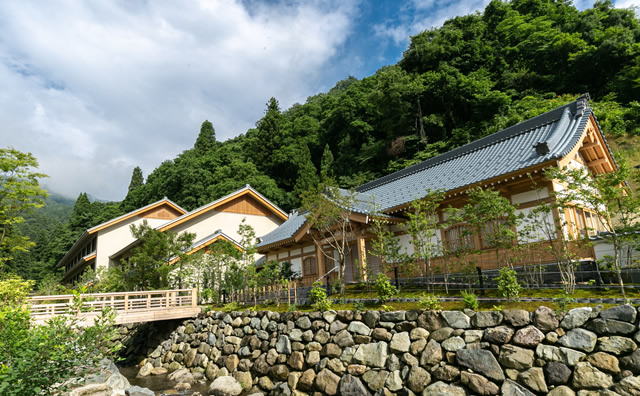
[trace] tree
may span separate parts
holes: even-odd
[[[240,271],[242,272],[243,288],[249,288],[254,289],[257,285],[257,274],[255,264],[255,256],[257,252],[257,240],[255,232],[252,226],[246,223],[246,218],[244,218],[238,227],[238,235],[241,237],[239,243],[242,250],[238,262]],[[257,297],[254,292],[254,305],[257,305]]]
[[[342,190],[337,187],[329,185],[321,185],[317,188],[304,193],[302,199],[302,209],[307,212],[305,218],[311,230],[310,234],[314,242],[320,248],[328,262],[335,262],[339,268],[340,293],[344,295],[346,260],[351,251],[350,242],[355,238],[355,231],[351,218],[356,200],[356,194],[352,191]],[[330,247],[329,252],[323,247]],[[337,260],[334,255],[334,250],[337,254]]]
[[[324,150],[322,154],[320,171],[322,180],[324,181],[328,179],[332,179],[334,175],[333,174],[333,166],[334,158],[330,148],[328,144],[325,144]]]
[[[413,259],[422,274],[427,276],[427,285],[430,286],[433,281],[434,269],[432,265],[432,259],[442,253],[442,246],[441,242],[437,236],[439,225],[439,214],[440,206],[444,198],[444,193],[439,190],[434,191],[427,191],[426,197],[411,202],[410,209],[407,213],[408,218],[407,227],[407,231],[412,237],[414,245]]]
[[[635,224],[640,216],[640,200],[636,193],[630,189],[626,181],[633,177],[633,172],[626,162],[621,160],[616,169],[609,173],[595,174],[585,168],[551,168],[545,174],[550,178],[556,180],[565,187],[555,194],[559,207],[563,208],[576,207],[589,210],[595,215],[595,219],[606,233],[606,239],[612,244],[614,255],[610,261],[616,273],[622,296],[626,297],[621,271],[620,253],[625,243],[626,233],[635,230]],[[577,223],[575,228],[579,228]]]
[[[128,192],[131,192],[135,190],[144,185],[144,180],[142,171],[140,167],[136,166],[133,170],[132,175],[128,189]]]
[[[92,206],[87,194],[83,192],[84,193],[80,193],[75,203],[69,220],[69,224],[73,232],[79,235],[81,233],[85,230],[91,227],[94,221],[93,216]]]
[[[44,206],[44,198],[49,194],[40,187],[38,180],[47,176],[34,170],[39,165],[33,154],[21,152],[11,147],[0,149],[0,268],[7,260],[11,259],[15,252],[27,250],[34,245],[28,238],[17,233],[15,227],[24,221],[24,214],[34,209]]]
[[[132,235],[140,243],[132,251],[131,256],[123,261],[123,267],[130,290],[152,290],[166,287],[168,283],[168,274],[171,269],[169,262],[177,259],[177,266],[182,265],[181,259],[195,238],[195,234],[186,232],[179,234],[169,231],[161,232],[152,228],[145,221],[137,227],[134,223],[130,227]]]
[[[195,150],[201,153],[205,153],[211,150],[216,147],[217,142],[216,141],[215,130],[211,122],[205,120],[202,124],[199,134],[195,142],[194,147]]]

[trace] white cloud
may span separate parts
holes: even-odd
[[[211,120],[221,140],[243,133],[262,115],[267,100],[274,95],[284,108],[315,93],[326,67],[350,33],[355,4],[332,1],[265,3],[250,4],[250,10],[238,1],[140,2],[78,2],[70,0],[54,2],[1,2],[0,8],[0,137],[3,146],[12,145],[19,150],[32,152],[40,161],[40,170],[52,177],[45,182],[53,190],[75,196],[82,190],[104,199],[122,200],[133,167],[140,164],[146,175],[162,161],[171,158],[193,144],[201,123],[206,119]]]

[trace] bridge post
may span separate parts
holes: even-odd
[[[124,297],[124,311],[127,312],[128,310],[128,294],[125,294]]]
[[[192,303],[191,305],[195,307],[196,306],[198,305],[198,297],[197,288],[193,288],[191,292],[192,294]]]

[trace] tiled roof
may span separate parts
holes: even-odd
[[[568,154],[577,144],[591,114],[593,109],[587,107],[587,97],[584,96],[575,101],[523,122],[443,154],[358,187],[356,191],[373,195],[383,211],[408,203],[424,196],[427,190],[441,189],[447,191],[474,184],[489,179],[541,164],[553,159],[558,159]],[[537,143],[546,143],[549,150],[546,154],[538,155],[535,148]]]
[[[297,213],[299,212],[295,212],[290,214],[287,220],[277,228],[269,233],[259,238],[258,248],[280,241],[284,241],[293,237],[293,236],[304,224],[306,220],[305,214],[309,212]]]
[[[577,144],[587,124],[592,109],[588,107],[588,95],[584,95],[575,101],[433,158],[360,186],[356,190],[354,212],[366,214],[371,213],[375,202],[379,210],[389,210],[425,196],[427,190],[441,190],[448,191],[467,186],[489,179],[532,167],[567,155]],[[279,227],[260,239],[259,247],[290,239],[305,224],[305,215],[295,214]],[[539,155],[536,149],[537,145],[549,150],[542,150]],[[350,192],[340,189],[341,194],[350,194]]]

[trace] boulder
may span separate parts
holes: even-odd
[[[297,387],[302,390],[307,390],[305,391],[311,390],[316,376],[315,372],[313,369],[309,369],[305,371],[304,371],[300,377],[297,384]]]
[[[498,386],[484,377],[478,374],[463,371],[461,374],[461,382],[471,390],[477,394],[482,395],[494,395],[498,394],[499,390]]]
[[[464,342],[468,344],[482,341],[482,339],[484,332],[483,330],[466,330],[464,333]]]
[[[382,312],[380,316],[380,321],[385,322],[400,322],[405,320],[405,311],[393,311],[389,312]]]
[[[562,385],[555,388],[550,391],[547,396],[575,396],[575,392],[570,388],[566,386]]]
[[[339,383],[339,394],[345,396],[363,396],[370,395],[370,393],[360,380],[360,379],[349,374],[345,374],[342,378]]]
[[[318,373],[315,378],[314,387],[319,391],[325,394],[330,395],[335,395],[338,390],[338,385],[340,381],[340,377],[335,374],[329,370],[325,368]]]
[[[603,336],[612,335],[627,335],[632,333],[636,330],[636,326],[633,324],[621,321],[610,319],[606,319],[598,318],[591,321],[584,326],[585,329],[592,331],[599,335]]]
[[[596,353],[589,355],[586,360],[589,363],[593,366],[605,372],[612,374],[616,374],[620,373],[619,361],[616,357],[603,352],[596,352]]]
[[[565,335],[559,338],[558,343],[568,348],[581,350],[586,352],[590,352],[594,350],[596,345],[597,339],[597,335],[590,331],[581,328],[577,328],[568,331]]]
[[[640,349],[638,349],[628,356],[623,357],[619,359],[620,363],[622,367],[631,371],[635,374],[640,374]]]
[[[548,362],[544,367],[544,371],[546,378],[546,382],[550,385],[562,385],[567,384],[572,373],[570,369],[564,364],[560,362]]]
[[[126,389],[127,395],[130,396],[155,396],[155,392],[151,391],[150,389],[141,387],[136,385],[137,386],[131,386]],[[73,394],[70,395],[73,396]]]
[[[304,367],[304,356],[302,352],[298,351],[294,351],[290,356],[288,361],[288,365],[294,370],[297,371],[301,371]]]
[[[577,362],[581,361],[587,354],[564,347],[557,347],[543,344],[539,344],[536,349],[536,354],[539,358],[550,362],[553,361],[558,361],[563,363],[571,367],[575,366]]]
[[[408,352],[411,344],[409,335],[408,331],[394,334],[389,345],[390,350],[395,353],[401,353]]]
[[[471,323],[474,327],[481,328],[493,327],[497,326],[501,324],[503,320],[503,313],[496,311],[480,311],[471,317]]]
[[[355,345],[355,343],[352,336],[350,332],[346,330],[342,330],[335,335],[333,341],[335,343],[342,348]]]
[[[533,326],[528,326],[518,330],[513,337],[512,342],[518,345],[528,347],[535,347],[541,342],[545,339],[545,335],[540,330]]]
[[[288,368],[283,364],[277,364],[279,365],[272,366],[269,370],[269,374],[274,380],[279,381],[283,381],[287,380],[287,378],[290,372]]]
[[[443,358],[443,353],[442,348],[439,343],[432,339],[428,343],[425,348],[421,356],[420,361],[420,366],[433,366],[439,363]]]
[[[466,396],[466,393],[464,389],[458,386],[447,384],[441,380],[430,385],[424,390],[423,395],[428,396]]]
[[[366,365],[372,367],[376,367],[381,368],[385,367],[385,363],[388,355],[387,348],[388,350],[388,345],[382,341],[377,343],[365,344],[360,345],[353,356],[353,361],[356,363]]]
[[[395,370],[395,371],[390,372],[385,383],[385,387],[389,390],[393,392],[396,392],[403,388],[403,382],[400,375],[400,371],[399,370]]]
[[[509,342],[514,334],[514,330],[508,327],[504,326],[497,326],[499,327],[485,329],[484,331],[483,340],[487,342],[498,344],[505,344]]]
[[[362,378],[370,389],[374,391],[377,391],[383,388],[384,385],[389,374],[389,372],[385,370],[375,371],[377,370],[369,370],[363,374]]]
[[[457,336],[449,338],[448,339],[442,342],[442,346],[446,351],[450,352],[454,352],[465,347],[466,343],[465,342],[461,337]]]
[[[502,369],[492,353],[486,350],[475,350],[461,349],[456,352],[456,357],[458,364],[471,369],[491,379],[498,381],[503,381],[505,378]]]
[[[633,352],[637,349],[637,345],[632,339],[624,337],[618,336],[612,336],[608,337],[602,337],[598,339],[597,347],[598,351],[607,352],[617,355],[624,355]]]
[[[296,326],[301,329],[306,330],[310,328],[311,328],[311,323],[310,319],[306,316],[302,316],[296,320]]]
[[[462,312],[458,311],[442,311],[441,314],[442,317],[448,326],[454,329],[467,329],[471,327],[471,321],[469,317]]]
[[[502,313],[505,321],[509,323],[514,327],[522,327],[528,325],[531,321],[531,313],[528,311],[520,309],[515,309],[511,310],[504,310]]]
[[[587,362],[578,362],[574,370],[572,385],[572,389],[606,389],[612,386],[613,384],[612,376],[602,372]]]
[[[635,308],[628,304],[618,306],[605,310],[600,313],[600,317],[604,319],[611,319],[625,322],[634,323],[637,316],[637,312]]]
[[[518,382],[537,393],[547,393],[548,391],[547,385],[545,379],[542,368],[538,367],[533,367],[520,373],[517,378]]]
[[[535,396],[534,394],[522,386],[511,380],[507,379],[502,385],[501,390],[503,396]]]
[[[422,392],[425,388],[431,381],[431,377],[429,373],[424,369],[418,366],[413,366],[409,371],[406,381],[408,386],[412,391],[417,393]]]
[[[560,325],[553,310],[545,306],[541,306],[536,309],[533,315],[533,324],[540,330],[545,333],[551,331],[555,330]]]
[[[349,325],[347,329],[349,332],[365,336],[369,336],[371,334],[371,330],[368,326],[363,323],[359,321],[354,321],[349,324]]]
[[[150,363],[145,363],[140,369],[137,374],[137,377],[142,378],[140,377],[145,377],[151,375],[151,372],[153,368],[153,365]]]
[[[621,395],[640,396],[640,377],[629,376],[624,378],[614,385],[613,390]]]
[[[380,318],[380,312],[378,311],[366,311],[363,316],[362,319],[365,324],[370,328],[375,328]]]
[[[425,329],[420,327],[416,327],[410,331],[410,340],[412,341],[416,341],[422,339],[426,339],[429,337],[430,333]]]
[[[527,369],[533,366],[534,360],[534,353],[532,350],[518,347],[513,345],[503,345],[499,355],[499,362],[506,368],[521,370]]]
[[[210,385],[208,391],[209,395],[222,396],[236,396],[242,394],[242,386],[237,380],[230,376],[223,376],[215,379]]]
[[[441,342],[450,337],[451,337],[452,333],[453,333],[454,329],[450,327],[443,327],[439,329],[430,333],[430,339],[434,340],[438,342]]]
[[[278,338],[277,342],[275,347],[277,352],[281,354],[291,354],[292,350],[291,347],[291,343],[289,337],[285,335],[280,335]]]
[[[561,321],[560,326],[564,328],[569,330],[575,328],[580,327],[586,323],[590,319],[592,312],[592,307],[580,307],[569,310],[565,316]]]

